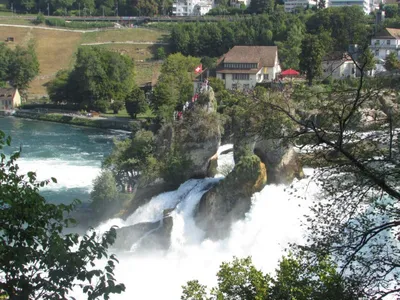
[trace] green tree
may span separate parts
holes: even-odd
[[[78,49],[76,62],[68,83],[69,89],[76,92],[71,99],[76,102],[89,109],[96,109],[105,112],[111,103],[111,100],[118,101],[123,101],[133,88],[134,82],[134,69],[133,62],[129,57],[98,47],[84,47]]]
[[[157,48],[157,53],[156,55],[157,59],[162,60],[164,60],[166,57],[166,55],[164,47],[161,47]]]
[[[169,55],[164,62],[161,69],[161,74],[159,78],[157,87],[156,87],[152,97],[152,106],[158,117],[168,120],[172,120],[174,110],[181,110],[184,103],[190,100],[193,95],[194,90],[192,80],[192,75],[193,77],[195,67],[200,64],[200,60],[191,56],[186,57],[179,53]]]
[[[271,13],[274,9],[275,4],[275,0],[251,0],[249,7],[249,10],[253,13]]]
[[[363,76],[365,71],[360,64],[361,77],[356,81],[340,81],[326,87],[296,87],[292,102],[272,108],[289,117],[296,129],[295,131],[288,130],[286,137],[313,148],[318,145],[320,149],[311,152],[305,163],[320,168],[313,177],[314,182],[320,187],[321,191],[311,209],[306,226],[308,234],[307,253],[315,259],[328,253],[334,256],[340,273],[350,277],[359,284],[360,290],[368,298],[384,298],[388,296],[398,297],[397,278],[400,274],[398,267],[399,250],[398,245],[399,216],[397,206],[400,200],[400,192],[397,183],[399,179],[400,166],[396,156],[400,146],[395,139],[395,129],[399,124],[397,105],[398,101],[398,78],[384,77],[371,78]],[[374,112],[375,116],[365,118],[366,113]],[[372,122],[374,131],[370,132]]]
[[[51,101],[56,102],[70,101],[70,96],[68,90],[68,80],[69,82],[70,71],[66,70],[62,70],[58,71],[55,78],[49,82],[48,82],[46,86],[47,92]]]
[[[137,115],[141,113],[145,113],[149,107],[143,90],[138,87],[135,87],[125,101],[125,106],[127,111],[132,118],[136,119]]]
[[[21,95],[26,99],[26,90],[28,89],[30,81],[39,73],[39,64],[36,53],[35,49],[35,45],[33,41],[31,41],[26,49],[19,46],[17,46],[13,52],[9,67],[9,76],[10,82],[13,87],[17,88],[21,91]]]
[[[115,141],[115,145],[113,151],[106,159],[104,163],[104,166],[113,172],[115,179],[123,192],[127,185],[134,187],[138,182],[142,173],[146,172],[147,168],[148,162],[152,157],[155,145],[154,142],[154,136],[151,131],[139,130],[135,135],[133,139],[127,139],[123,141]]]
[[[88,299],[108,298],[110,294],[119,293],[125,290],[124,284],[117,284],[113,274],[116,260],[115,255],[109,255],[106,250],[115,241],[117,231],[113,228],[103,236],[97,236],[95,232],[80,237],[76,233],[65,234],[63,229],[72,226],[76,222],[67,216],[77,206],[77,201],[70,205],[57,205],[48,203],[39,193],[39,189],[47,185],[49,181],[37,182],[35,173],[29,172],[25,175],[20,173],[16,160],[20,157],[20,152],[16,152],[7,159],[3,151],[0,155],[0,220],[0,297],[15,299],[65,299],[74,288],[82,288]],[[0,130],[0,150],[5,146],[10,146],[11,138],[6,138],[4,133]],[[99,259],[107,259],[105,270],[97,268],[95,262]],[[57,181],[52,177],[53,182]]]
[[[142,16],[153,16],[158,14],[158,5],[156,1],[154,0],[138,0],[137,3],[136,7],[139,11],[139,14]]]
[[[93,189],[90,194],[91,200],[91,205],[96,215],[99,219],[102,218],[109,217],[115,212],[115,208],[119,208],[118,197],[117,183],[112,172],[107,170],[103,170],[100,175],[96,177],[93,183]]]
[[[309,85],[312,85],[314,78],[322,75],[322,65],[321,67],[323,57],[325,54],[325,48],[321,40],[318,36],[307,34],[304,39],[301,46],[300,69],[306,73],[306,77],[308,81]]]
[[[4,43],[0,43],[0,81],[5,82],[8,80],[9,80],[9,72],[10,62],[12,58],[13,53],[12,52]]]
[[[201,284],[196,280],[189,281],[186,286],[183,286],[182,300],[238,299],[254,300],[268,300],[285,299],[308,300],[333,300],[337,299],[350,300],[354,300],[359,299],[361,295],[357,290],[358,286],[349,279],[341,277],[334,267],[336,267],[332,260],[326,257],[315,261],[311,264],[300,254],[295,256],[291,255],[282,258],[277,269],[274,278],[270,275],[264,274],[254,266],[250,257],[240,259],[234,258],[232,262],[226,263],[222,263],[217,274],[217,278],[218,282],[217,286],[211,289],[212,298],[208,296],[207,287]]]
[[[299,69],[301,49],[302,45],[302,41],[304,36],[304,28],[296,25],[293,25],[288,33],[288,36],[285,42],[275,42],[279,50],[279,57],[282,65],[285,70],[291,68],[297,70]]]
[[[391,52],[386,58],[384,67],[385,65],[386,70],[391,71],[400,69],[400,63],[395,52]]]

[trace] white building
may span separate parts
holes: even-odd
[[[295,9],[299,7],[305,8],[309,7],[316,6],[316,1],[312,0],[286,0],[284,4],[285,11],[287,12],[291,12]]]
[[[219,59],[216,71],[217,78],[222,79],[225,83],[225,89],[241,89],[245,90],[254,88],[257,83],[266,82],[276,79],[277,74],[281,72],[278,57],[278,50],[276,46],[234,46],[229,52]]]
[[[242,4],[246,6],[247,8],[250,4],[251,0],[230,0],[230,6],[240,8],[240,7]]]
[[[334,79],[343,79],[352,77],[356,77],[357,69],[356,65],[351,57],[346,53],[341,53],[337,54],[334,54],[324,57],[322,64],[323,73],[322,78],[324,79],[330,77]]]
[[[213,8],[214,2],[213,0],[175,0],[173,4],[172,11],[173,15],[178,16],[195,16],[204,15],[210,11]]]
[[[330,7],[349,6],[361,6],[365,14],[368,14],[374,9],[376,0],[330,0],[328,1],[327,2],[327,6]]]
[[[392,52],[396,53],[398,58],[400,58],[400,29],[390,28],[386,28],[376,34],[371,40],[370,48],[374,55],[376,59],[381,60],[385,60],[388,55]]]

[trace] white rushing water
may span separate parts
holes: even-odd
[[[256,266],[266,272],[273,272],[277,264],[289,242],[302,242],[303,234],[300,224],[301,217],[308,212],[308,204],[316,191],[316,187],[309,183],[309,179],[295,181],[292,188],[288,190],[284,185],[268,185],[260,192],[253,196],[251,209],[243,220],[236,222],[224,240],[214,241],[203,239],[203,232],[196,227],[193,217],[194,210],[202,195],[211,182],[221,179],[188,180],[176,191],[165,193],[153,198],[149,203],[141,207],[125,221],[118,219],[109,220],[96,229],[101,232],[108,229],[112,225],[117,225],[121,227],[147,221],[161,220],[163,209],[176,207],[172,214],[173,220],[173,226],[171,236],[171,245],[168,251],[149,251],[139,254],[132,252],[117,253],[120,261],[115,270],[117,280],[126,284],[126,291],[120,295],[114,295],[111,299],[180,299],[181,287],[189,280],[196,279],[212,288],[216,283],[216,274],[221,263],[232,260],[233,256],[244,257],[251,255]],[[220,156],[219,161],[225,163],[233,161],[231,153]],[[306,199],[290,196],[292,190],[297,189],[297,196],[301,192]],[[76,295],[78,299],[84,299],[83,296]],[[313,170],[305,170],[307,174]]]
[[[93,184],[93,180],[97,177],[101,170],[101,163],[94,163],[91,165],[85,165],[80,161],[68,161],[64,159],[28,159],[21,158],[18,163],[20,168],[20,174],[25,174],[30,171],[36,172],[39,180],[47,180],[53,177],[57,179],[57,184],[51,183],[46,187],[41,190],[63,190],[73,188],[81,188],[90,192]]]

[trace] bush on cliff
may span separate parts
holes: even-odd
[[[116,181],[112,172],[107,170],[103,170],[95,179],[93,182],[93,189],[90,195],[92,201],[91,206],[98,219],[99,218],[107,218],[111,216],[118,211],[120,206],[118,197],[118,193]]]

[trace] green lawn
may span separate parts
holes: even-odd
[[[14,17],[6,18],[1,17],[0,20],[0,24],[4,24],[21,25],[34,26],[34,25],[30,20],[19,18]],[[0,13],[2,13],[1,11]]]
[[[164,40],[168,33],[157,30],[146,29],[142,28],[126,28],[120,29],[85,33],[82,40],[82,43],[111,42],[109,41],[120,42],[132,41],[141,42],[156,42]]]
[[[120,113],[116,114],[115,114],[111,111],[113,110],[108,110],[107,113],[102,113],[101,116],[108,117],[128,118],[130,118],[130,117],[125,108],[122,110],[118,112]],[[140,114],[138,114],[137,119],[154,118],[155,116],[151,110],[150,109],[145,112],[146,113]]]

